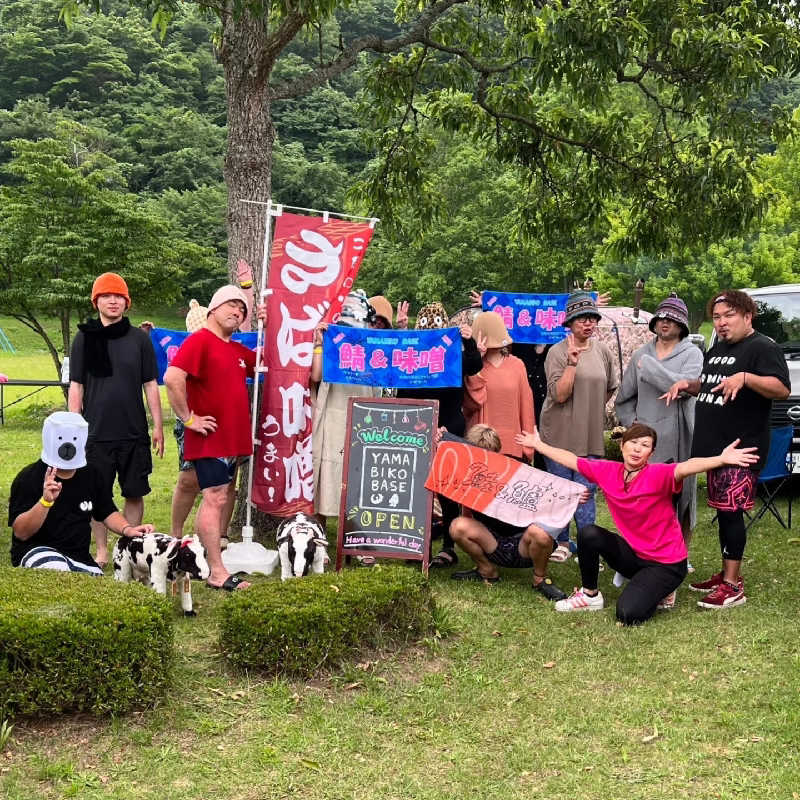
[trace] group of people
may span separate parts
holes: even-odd
[[[164,453],[163,421],[155,353],[148,332],[132,325],[126,315],[132,300],[125,280],[117,273],[103,273],[93,283],[91,299],[98,316],[80,325],[71,350],[68,412],[57,412],[44,422],[42,458],[22,470],[11,484],[8,521],[12,531],[11,564],[100,574],[108,560],[107,529],[122,536],[139,536],[153,531],[153,526],[142,522],[152,466],[151,446],[161,458]],[[188,513],[185,495],[202,494],[194,526],[207,552],[210,587],[232,591],[247,587],[247,582],[227,571],[221,558],[221,540],[232,508],[237,463],[252,454],[247,379],[255,374],[255,353],[232,339],[251,314],[252,300],[240,286],[226,285],[216,291],[204,312],[201,326],[180,346],[164,376],[168,398],[179,422],[183,450],[179,457],[195,473],[192,479],[179,478],[175,496],[184,496],[173,510],[183,523]],[[118,479],[124,502],[122,514],[113,503],[113,484]],[[146,399],[153,425],[150,435],[144,405]],[[96,539],[96,560],[90,552],[92,528]],[[262,321],[267,317],[263,304],[255,312]]]
[[[519,460],[530,461],[585,487],[575,518],[582,585],[569,597],[547,576],[548,563],[566,561],[574,552],[568,529],[518,528],[470,511],[441,496],[443,544],[430,566],[449,567],[458,564],[457,545],[474,560],[474,568],[451,573],[454,580],[498,581],[498,567],[533,568],[533,588],[564,612],[604,607],[597,583],[601,557],[627,582],[617,603],[617,616],[626,625],[645,621],[660,607],[674,606],[675,591],[689,570],[687,550],[696,516],[696,473],[708,472],[709,503],[718,513],[723,564],[721,572],[690,587],[706,593],[700,606],[724,609],[746,601],[740,569],[745,543],[743,513],[753,506],[757,473],[767,454],[771,399],[789,396],[788,370],[777,345],[752,329],[757,310],[749,295],[726,289],[708,302],[718,341],[705,355],[688,340],[689,322],[685,304],[674,295],[663,300],[649,324],[655,338],[634,353],[619,386],[611,352],[595,335],[600,313],[594,294],[577,290],[567,298],[564,340],[547,348],[514,343],[500,315],[482,311],[461,327],[463,383],[458,388],[399,390],[399,396],[439,400],[440,424],[451,434]],[[105,528],[129,537],[153,530],[142,522],[153,450],[163,457],[164,435],[155,356],[148,334],[129,323],[130,294],[122,276],[107,272],[94,282],[91,300],[99,316],[80,326],[70,355],[69,420],[53,420],[80,430],[81,414],[88,424],[85,461],[57,459],[43,447],[41,459],[18,474],[11,489],[12,564],[99,572],[108,555]],[[209,586],[234,591],[249,584],[226,570],[220,553],[233,504],[238,463],[252,454],[246,378],[254,373],[255,354],[231,338],[253,315],[252,275],[243,275],[242,284],[220,287],[205,309],[191,309],[196,329],[175,354],[163,378],[175,416],[181,468],[173,503],[173,534],[179,533],[198,492],[202,497],[195,524],[211,566]],[[322,520],[339,512],[348,399],[380,394],[379,387],[329,384],[322,380],[322,324],[315,330],[311,369],[313,457],[315,510]],[[354,291],[347,296],[337,323],[362,328],[408,327],[408,305]],[[605,406],[617,389],[616,412],[624,427],[621,462],[605,461]],[[440,302],[419,309],[417,329],[447,328],[451,321]],[[596,526],[594,493],[602,487],[618,534]],[[126,500],[121,515],[111,500],[115,477]],[[90,554],[89,521],[97,538],[96,561]],[[148,433],[145,399],[152,419],[152,434]],[[267,312],[263,305],[254,311],[263,322]]]
[[[475,569],[452,577],[497,582],[497,567],[533,567],[534,587],[555,603],[555,610],[563,612],[602,609],[605,603],[597,585],[601,557],[626,584],[617,601],[616,616],[624,624],[641,624],[659,608],[673,608],[677,589],[689,571],[688,546],[696,518],[696,474],[707,472],[709,505],[717,511],[723,568],[709,578],[689,585],[704,595],[697,605],[709,609],[728,609],[746,601],[740,568],[746,541],[744,514],[754,506],[758,472],[768,455],[771,402],[789,396],[791,379],[779,346],[752,328],[758,310],[749,294],[726,289],[709,300],[707,311],[714,325],[717,340],[705,354],[689,341],[688,309],[680,299],[671,295],[660,304],[649,324],[655,338],[634,353],[617,392],[616,411],[625,428],[621,443],[622,462],[604,460],[603,422],[605,403],[617,388],[607,348],[593,336],[599,313],[590,294],[570,294],[565,321],[567,337],[548,351],[544,362],[547,390],[537,430],[515,432],[514,442],[525,453],[541,453],[550,472],[583,484],[587,488],[576,513],[577,543],[582,586],[568,597],[546,578],[547,561],[568,558],[561,542],[564,532],[547,531],[536,525],[514,531],[504,524],[468,512],[451,525],[455,540],[475,561]],[[592,498],[597,485],[603,490],[617,533],[597,526]],[[516,456],[502,445],[494,448]]]

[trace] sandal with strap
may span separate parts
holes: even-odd
[[[559,544],[553,551],[549,557],[549,561],[557,563],[562,563],[567,561],[572,555],[572,553],[568,545]]]
[[[431,560],[429,566],[432,568],[445,568],[454,566],[458,564],[458,557],[452,550],[442,550]]]

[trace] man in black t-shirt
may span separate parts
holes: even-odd
[[[126,281],[115,273],[104,273],[95,280],[92,289],[92,302],[99,316],[80,325],[71,349],[68,406],[70,411],[83,414],[89,425],[87,456],[89,463],[97,467],[111,494],[117,475],[124,500],[123,515],[133,525],[141,524],[144,508],[143,496],[150,492],[148,478],[152,470],[148,426],[142,395],[143,389],[153,421],[152,445],[161,458],[165,452],[157,366],[154,350],[148,334],[132,325],[124,315],[131,302]],[[106,529],[98,521],[92,527],[97,546],[97,561],[102,564],[109,562]]]
[[[153,525],[131,525],[116,508],[107,484],[94,466],[86,464],[85,449],[88,425],[79,414],[57,411],[45,420],[42,433],[43,446],[40,460],[22,469],[11,484],[8,523],[12,530],[11,561],[13,566],[34,567],[99,575],[103,572],[90,555],[91,518],[101,521],[111,530],[126,536],[140,536],[153,530]]]
[[[718,339],[705,355],[702,374],[697,381],[677,381],[663,397],[668,403],[684,391],[697,396],[691,457],[707,457],[719,452],[736,436],[741,447],[758,447],[759,462],[751,469],[743,467],[722,467],[708,473],[708,504],[717,510],[722,558],[722,570],[707,580],[690,584],[690,589],[708,593],[698,604],[701,608],[720,609],[740,605],[746,601],[740,570],[746,539],[744,512],[753,508],[758,471],[763,467],[769,448],[769,422],[773,399],[784,399],[789,396],[791,385],[787,366],[780,348],[769,338],[755,331],[752,323],[758,311],[751,297],[742,291],[724,290],[709,300],[708,308]]]

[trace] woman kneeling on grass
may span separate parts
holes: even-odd
[[[518,445],[534,448],[548,458],[578,472],[602,488],[613,520],[620,531],[620,536],[597,525],[587,525],[578,531],[578,548],[582,585],[570,597],[555,604],[557,612],[599,610],[604,607],[603,597],[598,588],[599,561],[602,556],[610,567],[630,580],[617,600],[616,617],[625,625],[641,624],[653,616],[660,602],[675,592],[687,573],[687,552],[673,503],[673,496],[681,491],[683,478],[723,466],[747,466],[757,461],[754,447],[738,448],[739,438],[727,446],[718,457],[694,458],[675,464],[647,463],[657,441],[657,433],[647,425],[635,423],[623,434],[621,447],[623,462],[579,458],[568,451],[545,444],[536,432],[518,435]]]

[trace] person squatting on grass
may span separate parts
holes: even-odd
[[[533,568],[533,589],[549,600],[562,600],[567,595],[547,577],[548,560],[554,548],[557,529],[550,532],[534,524],[524,527],[515,526],[490,517],[477,511],[467,511],[451,522],[450,531],[453,539],[472,559],[476,566],[472,570],[452,573],[451,579],[466,581],[481,581],[492,584],[499,582],[498,567],[513,568]],[[496,452],[501,451],[501,440],[496,431],[488,425],[476,424],[467,432],[465,440],[472,445]],[[530,448],[529,444],[518,443],[520,447]],[[581,501],[585,502],[587,491]]]
[[[730,444],[716,457],[690,459],[677,464],[647,463],[657,443],[657,433],[647,425],[635,422],[622,437],[622,462],[580,458],[568,451],[545,444],[536,432],[520,435],[520,443],[540,451],[546,457],[582,474],[603,490],[610,513],[619,531],[619,535],[593,523],[578,530],[578,548],[582,585],[568,598],[556,603],[555,609],[560,612],[598,610],[604,607],[603,595],[597,587],[600,557],[629,581],[617,599],[616,618],[625,625],[641,624],[652,617],[662,599],[677,589],[687,573],[687,552],[672,496],[680,491],[683,480],[690,475],[727,466],[745,468],[758,460],[754,447],[737,448],[738,438]]]
[[[773,340],[755,331],[752,324],[758,309],[750,296],[741,291],[723,290],[709,301],[707,310],[713,322],[718,341],[705,354],[702,372],[698,380],[677,380],[661,397],[668,405],[684,393],[697,396],[691,456],[702,457],[716,451],[733,431],[739,435],[743,444],[757,450],[758,457],[754,462],[742,465],[720,465],[708,471],[708,506],[717,509],[723,569],[706,580],[689,584],[692,590],[708,593],[698,604],[702,608],[721,609],[743,604],[746,600],[740,569],[746,542],[744,512],[753,508],[759,469],[763,467],[769,448],[769,424],[773,400],[789,397],[791,385],[787,364],[779,347]]]
[[[154,531],[153,524],[132,524],[115,508],[110,485],[95,464],[87,464],[85,448],[89,426],[80,414],[69,412],[55,412],[45,419],[42,430],[42,449],[40,459],[21,470],[15,478],[10,489],[8,523],[12,530],[11,559],[12,566],[84,573],[102,577],[102,570],[90,554],[91,534],[90,522],[95,519],[120,536],[136,537]]]

